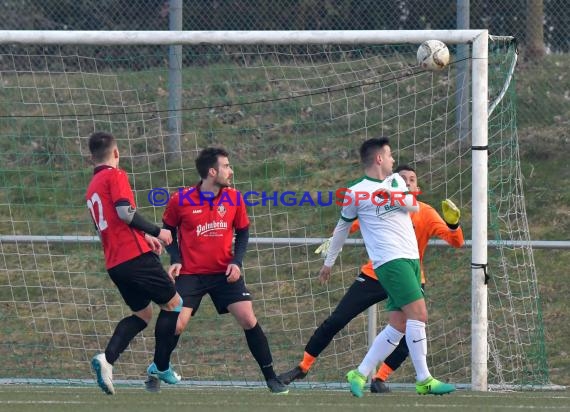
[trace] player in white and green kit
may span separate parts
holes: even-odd
[[[348,235],[352,221],[358,218],[365,246],[379,280],[388,293],[387,308],[389,312],[389,323],[376,337],[370,349],[358,368],[349,372],[347,377],[353,396],[362,397],[366,378],[398,345],[404,334],[416,373],[416,391],[420,394],[445,394],[456,390],[453,385],[441,382],[431,376],[426,362],[427,346],[425,327],[427,319],[427,310],[421,287],[419,256],[416,238],[409,213],[419,210],[414,194],[408,193],[404,180],[397,174],[391,174],[394,163],[388,138],[372,138],[361,144],[360,155],[364,168],[364,177],[352,183],[345,193],[341,218],[336,226],[328,253],[320,273],[321,279],[330,277],[331,269]]]

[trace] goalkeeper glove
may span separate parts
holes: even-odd
[[[317,254],[319,254],[320,252],[322,259],[326,258],[331,243],[332,237],[326,240],[316,249],[314,253]]]
[[[450,229],[455,229],[459,226],[460,212],[459,208],[449,199],[445,199],[442,203],[443,218]]]

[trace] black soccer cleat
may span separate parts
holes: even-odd
[[[297,366],[292,369],[278,376],[278,378],[283,384],[288,385],[292,382],[299,379],[304,379],[307,375],[308,372],[303,372],[301,368]]]
[[[370,391],[373,393],[386,393],[391,392],[390,388],[385,384],[385,382],[379,379],[373,379],[371,382],[370,387]]]
[[[150,376],[147,376],[147,380],[144,381],[145,387],[145,389],[149,392],[160,392],[160,381],[157,377],[148,375]]]
[[[289,390],[286,385],[279,380],[279,378],[275,377],[276,378],[271,378],[266,381],[267,386],[269,389],[271,393],[278,394],[286,394],[290,391]]]

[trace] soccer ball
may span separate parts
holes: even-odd
[[[434,71],[441,70],[449,64],[450,58],[449,50],[445,44],[438,40],[427,40],[419,46],[417,53],[417,57],[418,65],[425,69]]]

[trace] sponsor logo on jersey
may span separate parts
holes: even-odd
[[[202,213],[202,209],[195,209],[191,212],[194,214],[198,214]]]
[[[216,231],[221,230],[226,230],[228,227],[228,223],[224,221],[211,221],[213,222],[208,222],[204,224],[198,224],[196,228],[196,232],[197,236],[205,235],[205,234]]]
[[[393,212],[394,212],[401,209],[396,205],[392,205],[384,204],[386,205],[377,206],[376,209],[376,214],[380,219],[384,219]]]

